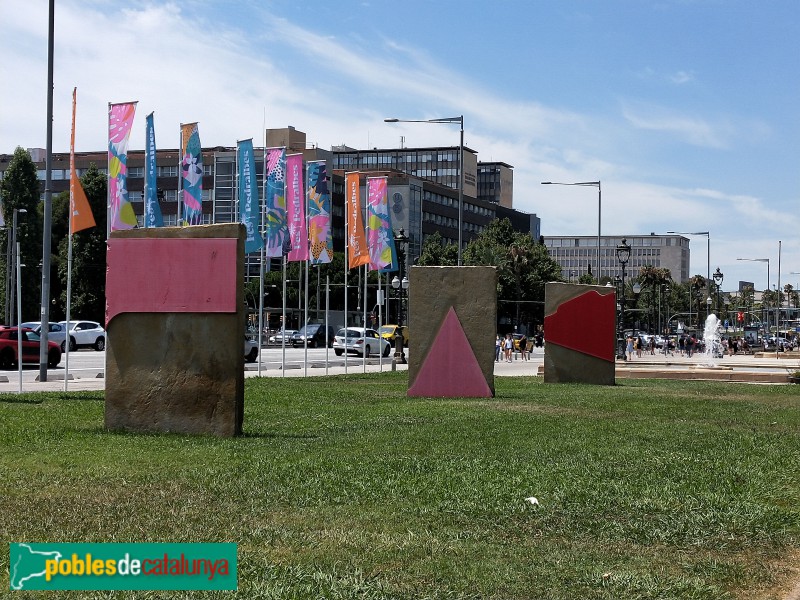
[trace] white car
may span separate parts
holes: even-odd
[[[275,345],[281,345],[284,339],[286,344],[287,345],[291,345],[292,338],[296,330],[290,329],[283,332],[279,331],[274,334],[268,338],[268,343]]]
[[[70,351],[76,350],[83,347],[91,347],[100,352],[105,349],[106,334],[104,328],[97,322],[78,320],[69,322],[68,332],[70,341],[69,346]],[[67,321],[61,321],[59,324],[63,326],[67,325]]]
[[[66,334],[67,334],[65,325],[59,323],[49,322],[48,325],[48,341],[57,343],[60,347],[63,353],[66,349]],[[32,330],[41,337],[41,322],[26,322],[21,324],[21,328],[28,328]]]
[[[380,353],[385,357],[389,355],[392,345],[375,330],[356,327],[341,328],[335,335],[333,343],[333,348],[336,355],[339,356],[346,352],[351,352],[361,356]]]

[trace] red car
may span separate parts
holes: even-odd
[[[18,365],[17,359],[18,345],[18,331],[17,327],[0,326],[0,369],[9,370]],[[40,337],[32,330],[23,328],[21,332],[22,338],[22,363],[39,364],[40,346]],[[56,368],[60,362],[62,353],[60,347],[56,342],[48,341],[48,368]]]

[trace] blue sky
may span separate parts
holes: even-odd
[[[83,151],[105,148],[107,102],[139,101],[130,148],[144,148],[144,116],[154,110],[159,147],[177,147],[179,122],[198,121],[203,146],[234,145],[237,139],[262,140],[263,127],[295,126],[320,146],[397,147],[402,135],[408,147],[458,144],[457,125],[384,124],[384,117],[419,119],[464,115],[465,141],[484,160],[499,160],[515,166],[515,208],[540,215],[544,235],[596,235],[598,198],[592,188],[541,186],[540,181],[603,181],[602,233],[624,235],[672,231],[711,231],[711,271],[719,266],[725,275],[724,289],[734,289],[740,278],[766,287],[766,265],[735,258],[770,258],[770,285],[777,285],[778,240],[782,240],[781,283],[800,284],[800,219],[800,4],[795,0],[522,1],[422,0],[325,2],[314,0],[139,2],[60,0],[56,4],[54,150],[68,150],[72,87],[78,86],[77,149]],[[47,1],[4,0],[0,5],[0,127],[0,152],[45,145]],[[692,238],[692,274],[706,272],[706,238]]]

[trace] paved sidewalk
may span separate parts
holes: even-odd
[[[645,354],[630,361],[616,361],[617,378],[639,377],[654,377],[679,378],[684,375],[699,379],[699,373],[711,370],[753,374],[747,379],[780,382],[791,372],[800,369],[800,352],[790,352],[777,359],[774,353],[766,355],[740,355],[716,359],[714,369],[708,369],[708,361],[704,355],[695,355],[691,358],[676,355]],[[326,374],[325,361],[312,361],[306,369],[301,365],[290,365],[285,372],[278,368],[267,369],[262,366],[261,377],[296,377],[370,373],[393,370],[391,360],[385,360],[381,365],[377,359],[370,359],[365,368],[360,360],[351,359],[346,370],[342,359],[330,360]],[[495,363],[494,373],[496,377],[540,375],[544,360],[544,349],[535,349],[530,360],[523,361],[517,353],[511,362],[500,361]],[[67,391],[103,390],[106,384],[101,371],[87,371],[67,382]],[[49,373],[47,382],[23,382],[23,392],[64,391],[64,372]],[[0,393],[18,393],[19,385],[16,371],[0,373]],[[245,368],[245,377],[258,377],[257,365],[248,364]],[[407,365],[397,365],[396,370],[407,371]]]

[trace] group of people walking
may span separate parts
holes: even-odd
[[[533,345],[523,333],[516,343],[511,333],[507,333],[503,338],[499,334],[496,336],[495,355],[495,361],[500,363],[501,359],[506,362],[512,362],[515,351],[519,353],[523,361],[530,360],[531,345]]]
[[[683,334],[673,337],[663,337],[662,347],[658,350],[655,336],[648,336],[647,341],[640,336],[629,335],[626,339],[626,345],[625,352],[627,360],[631,360],[635,357],[641,358],[644,351],[654,356],[657,350],[665,355],[674,355],[676,350],[682,357],[690,358],[696,353],[705,350],[701,348],[702,342],[694,334]],[[751,351],[746,339],[741,337],[722,337],[720,341],[719,354],[732,356],[739,353],[746,353]]]

